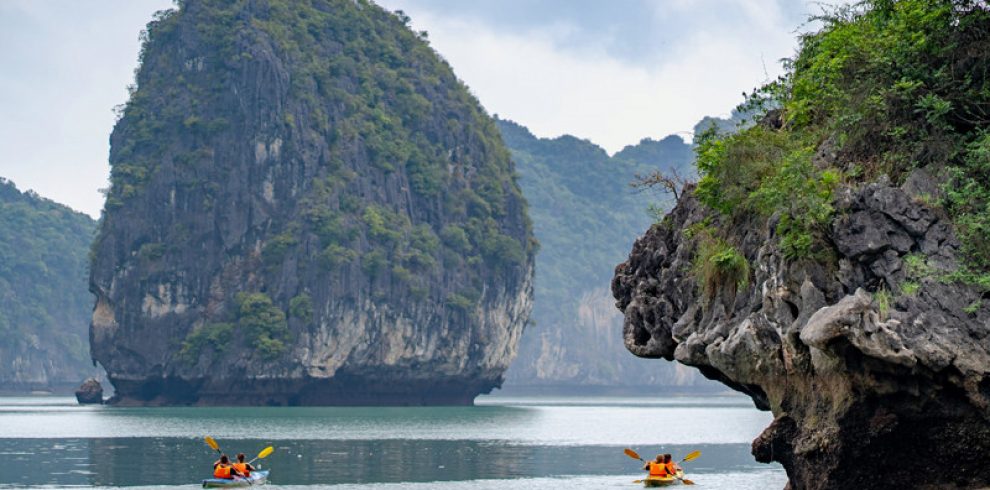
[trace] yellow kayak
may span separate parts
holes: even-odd
[[[680,482],[684,475],[683,471],[679,470],[678,469],[677,476],[668,476],[664,477],[648,476],[643,481],[645,487],[661,487],[676,484]]]

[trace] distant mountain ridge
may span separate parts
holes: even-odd
[[[605,150],[591,142],[566,135],[550,139],[536,137],[523,126],[511,121],[498,120],[502,136],[512,154],[534,225],[534,232],[541,246],[536,263],[534,312],[520,345],[519,355],[507,373],[506,387],[613,388],[645,386],[694,387],[705,385],[721,390],[719,385],[706,383],[695,371],[671,364],[655,363],[629,356],[622,342],[622,316],[615,309],[608,287],[613,271],[642,229],[649,227],[653,219],[646,210],[650,204],[663,204],[665,197],[635,191],[630,185],[637,174],[644,175],[656,170],[673,171],[687,178],[694,174],[692,146],[676,135],[657,140],[647,139],[626,147],[610,157]]]
[[[87,252],[97,224],[89,216],[42,197],[32,191],[20,192],[13,182],[0,177],[0,391],[19,392],[42,390],[64,391],[77,385],[86,377],[100,372],[90,361],[87,332],[93,301],[87,290]]]

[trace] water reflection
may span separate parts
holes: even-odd
[[[511,444],[495,441],[441,440],[265,440],[246,439],[230,443],[224,449],[231,453],[241,451],[255,454],[267,445],[274,445],[277,451],[264,462],[264,466],[273,470],[272,482],[279,485],[354,484],[544,478],[568,475],[623,475],[636,474],[638,463],[623,455],[619,446],[536,446]],[[210,464],[216,456],[197,438],[96,438],[92,439],[0,439],[0,483],[11,485],[100,486],[172,485],[190,484],[208,476]],[[703,450],[704,456],[689,466],[692,474],[736,472],[765,472],[768,467],[754,463],[745,444],[703,444],[663,447],[662,451],[682,455],[696,449]],[[662,450],[658,447],[639,447],[644,456]]]
[[[646,457],[663,451],[682,455],[699,448],[706,454],[689,466],[692,475],[702,474],[718,488],[735,488],[738,478],[726,476],[745,473],[754,481],[778,481],[782,473],[779,467],[755,464],[749,453],[750,442],[770,421],[769,414],[755,411],[749,401],[738,397],[653,399],[481,398],[477,407],[429,407],[379,408],[355,407],[227,408],[170,407],[166,408],[79,407],[71,398],[0,398],[0,486],[44,485],[113,487],[194,485],[210,474],[210,463],[217,457],[201,439],[208,434],[216,437],[230,455],[239,451],[253,455],[269,444],[278,448],[263,464],[273,470],[272,482],[277,486],[420,484],[420,489],[438,485],[449,488],[486,487],[482,482],[509,481],[512,488],[536,488],[556,479],[566,479],[568,487],[594,488],[631,483],[629,476],[638,474],[639,463],[622,455],[622,447],[631,446]],[[657,440],[669,445],[657,448]]]

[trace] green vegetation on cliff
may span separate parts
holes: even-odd
[[[750,271],[748,261],[736,248],[728,244],[724,239],[713,237],[710,229],[705,229],[701,234],[697,235],[699,246],[692,268],[704,293],[704,298],[710,299],[716,295],[718,289],[726,286],[733,289],[743,287],[748,283]]]
[[[359,1],[357,8],[342,8],[333,1],[304,3],[268,0],[251,15],[243,15],[252,8],[244,1],[179,0],[179,9],[159,12],[143,34],[142,66],[129,100],[120,114],[128,123],[121,126],[111,161],[111,184],[106,209],[116,209],[143,192],[165,157],[189,172],[216,162],[213,140],[239,125],[232,122],[238,115],[215,104],[244,66],[273,49],[287,70],[287,96],[295,103],[278,123],[288,132],[305,128],[328,145],[324,169],[305,202],[304,219],[283,223],[262,251],[267,264],[279,266],[289,250],[304,245],[306,235],[317,234],[322,246],[309,258],[331,270],[360,258],[368,275],[379,275],[387,261],[398,271],[434,269],[443,262],[436,229],[413,224],[402,211],[361,201],[346,190],[357,176],[346,163],[357,158],[386,175],[403,172],[412,191],[422,200],[441,200],[443,208],[459,217],[468,242],[456,252],[475,264],[484,261],[494,268],[523,266],[535,243],[515,238],[497,222],[507,216],[509,201],[522,201],[509,164],[509,155],[500,144],[498,130],[459,81],[426,74],[447,68],[420,35],[406,28],[408,17],[390,14]],[[474,158],[470,186],[456,186],[457,175],[448,170],[450,135],[470,139],[483,158]],[[181,19],[189,9],[194,10],[193,33],[204,45],[202,55],[181,60],[182,50],[156,50],[153,46],[174,43],[182,33]],[[197,178],[181,183],[202,192],[207,201],[215,200],[216,184]],[[180,152],[162,145],[171,137],[188,140],[191,144]],[[188,72],[176,75],[160,67],[181,61]],[[472,109],[468,114],[445,112],[453,103]],[[373,246],[362,251],[361,235]],[[181,104],[163,104],[169,100],[180,100]],[[411,287],[428,288],[424,282]]]
[[[785,255],[794,260],[815,256],[832,215],[833,192],[840,182],[853,185],[878,179],[883,175],[900,183],[917,169],[923,169],[943,186],[929,200],[950,215],[967,258],[955,278],[990,284],[990,191],[990,95],[990,14],[984,2],[972,0],[871,0],[836,9],[820,18],[822,30],[803,36],[797,56],[786,64],[787,74],[751,94],[743,108],[767,112],[761,123],[733,135],[707,134],[697,147],[700,178],[696,193],[704,204],[733,220],[745,220],[753,212],[766,216],[780,213],[777,229]]]
[[[42,389],[57,385],[76,384],[92,373],[87,347],[88,320],[92,307],[92,298],[86,290],[87,253],[96,225],[91,218],[40,196],[33,192],[20,192],[12,182],[0,178],[0,389]]]
[[[644,203],[650,201],[630,186],[637,174],[645,174],[657,168],[676,169],[684,175],[690,174],[691,149],[680,137],[672,136],[660,141],[644,140],[637,145],[628,146],[611,157],[600,147],[591,142],[568,135],[553,139],[537,139],[525,127],[502,119],[499,123],[503,137],[511,151],[521,178],[521,185],[529,203],[541,249],[538,261],[537,297],[540,304],[559,309],[556,313],[571,311],[578,299],[573,292],[607,285],[615,263],[621,261],[631,242],[650,222],[651,218],[644,210]],[[536,319],[551,312],[537,310]]]
[[[179,0],[176,9],[157,14],[145,32],[135,84],[111,136],[111,185],[93,255],[91,287],[101,306],[94,324],[93,353],[112,378],[166,378],[272,376],[264,364],[300,382],[331,382],[337,369],[369,376],[383,372],[380,363],[424,379],[434,374],[469,392],[489,389],[498,383],[530,307],[531,277],[536,244],[510,156],[492,119],[421,35],[409,29],[409,18],[364,0]],[[114,326],[167,336],[165,343],[133,345]],[[325,404],[324,392],[314,389],[309,396]],[[393,332],[404,325],[415,325],[413,331]],[[215,344],[226,335],[231,348]],[[274,403],[290,403],[282,392]]]
[[[656,196],[638,192],[629,185],[637,178],[659,169],[691,176],[692,148],[677,135],[658,140],[646,139],[611,156],[592,142],[569,136],[548,139],[535,137],[526,128],[511,121],[499,120],[501,133],[513,156],[541,248],[537,257],[533,324],[524,335],[518,357],[509,373],[509,385],[621,386],[632,384],[672,385],[688,381],[675,375],[673,365],[660,365],[629,356],[615,332],[621,327],[621,319],[608,296],[607,289],[615,264],[621,261],[632,242],[655,218],[643,210]],[[460,240],[456,233],[444,232],[443,240]]]

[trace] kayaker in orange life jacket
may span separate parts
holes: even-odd
[[[214,473],[214,477],[220,479],[232,479],[236,476],[245,476],[238,472],[230,463],[228,456],[224,454],[222,454],[219,460],[213,464]]]
[[[234,469],[240,473],[245,477],[249,477],[251,472],[256,469],[249,463],[245,462],[245,455],[242,453],[238,453],[236,457],[238,462],[232,465]]]
[[[668,453],[663,455],[664,457],[664,462],[665,468],[668,474],[676,476],[679,469],[678,465],[672,459],[672,455]]]
[[[664,462],[664,455],[657,455],[656,460],[647,462],[642,469],[649,471],[649,477],[658,477],[662,478],[668,476],[667,468]]]

